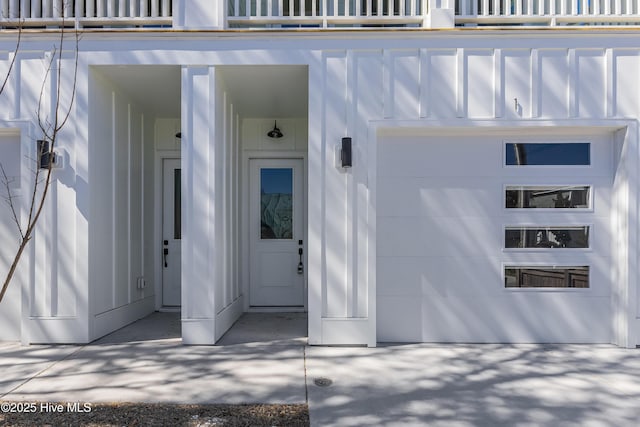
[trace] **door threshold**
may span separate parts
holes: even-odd
[[[307,312],[306,308],[303,306],[250,306],[246,312],[251,313],[287,313],[294,312],[296,313]]]
[[[181,312],[181,306],[164,306],[160,308],[156,311],[163,312],[177,312],[177,313]]]

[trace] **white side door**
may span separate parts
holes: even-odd
[[[163,159],[163,205],[162,238],[162,305],[168,307],[181,306],[181,172],[180,159]]]
[[[305,248],[304,243],[305,218],[304,165],[302,159],[251,159],[250,164],[249,240],[250,248],[250,306],[255,307],[304,307]]]

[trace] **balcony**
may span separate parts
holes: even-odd
[[[229,27],[269,28],[314,26],[323,28],[340,27],[410,27],[493,26],[542,26],[551,27],[571,25],[640,25],[640,6],[638,0],[353,0],[346,2],[342,0],[230,0],[227,20]],[[442,15],[449,14],[449,26]],[[436,21],[432,18],[434,14],[440,14]]]
[[[173,25],[172,11],[172,0],[0,0],[0,28],[7,28],[19,26],[26,28],[54,28],[65,27],[88,28],[96,27],[101,28],[169,27]]]
[[[11,28],[20,25],[26,28],[56,28],[60,27],[91,28],[158,28],[227,30],[242,29],[286,29],[309,28],[337,29],[348,28],[439,28],[497,26],[520,27],[601,26],[640,26],[640,2],[636,0],[229,0],[225,1],[205,0],[0,0],[0,28]]]

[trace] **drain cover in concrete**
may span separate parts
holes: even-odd
[[[331,379],[323,377],[319,377],[314,379],[314,384],[317,386],[322,387],[326,387],[330,386],[333,382]]]

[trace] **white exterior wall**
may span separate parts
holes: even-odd
[[[210,343],[220,334],[213,313],[222,313],[237,294],[231,281],[218,276],[228,261],[221,260],[223,212],[217,209],[225,199],[220,161],[225,155],[217,142],[234,133],[221,129],[232,119],[222,111],[229,106],[232,93],[224,103],[214,65],[305,64],[309,66],[309,189],[321,197],[309,198],[309,339],[312,344],[375,344],[376,293],[370,234],[375,222],[372,212],[370,161],[377,144],[376,128],[405,125],[434,128],[445,121],[452,136],[457,126],[515,127],[525,134],[532,127],[582,126],[592,120],[601,127],[624,128],[620,152],[626,153],[616,176],[616,206],[627,215],[618,228],[627,238],[613,269],[620,274],[612,304],[616,344],[631,345],[640,339],[640,314],[635,272],[637,195],[634,180],[637,175],[637,128],[632,125],[640,116],[640,52],[636,33],[593,32],[477,31],[458,30],[453,32],[357,33],[275,35],[269,39],[250,34],[231,36],[179,34],[172,38],[141,35],[83,35],[80,75],[87,78],[89,64],[183,64],[183,203],[186,236],[183,245],[183,318],[185,342]],[[79,128],[68,144],[76,185],[59,187],[65,198],[81,197],[80,203],[58,202],[56,220],[65,233],[52,234],[49,242],[65,240],[76,263],[71,274],[73,284],[81,287],[62,305],[70,318],[86,318],[87,285],[95,279],[83,255],[87,246],[84,237],[95,225],[94,211],[82,210],[88,194],[77,183],[88,179],[86,140],[88,120],[83,112],[92,101],[81,78],[75,115]],[[38,54],[26,54],[19,64],[21,83],[14,83],[2,98],[4,119],[24,117],[30,121],[43,66]],[[344,135],[354,137],[354,167],[346,172],[335,166],[335,149]],[[30,295],[42,295],[40,273],[54,271],[42,256],[42,246],[35,246],[38,273],[30,279]],[[49,301],[33,305],[36,317],[52,315]],[[120,289],[111,300],[121,304],[134,297]],[[41,51],[43,45],[26,41],[27,51]],[[211,276],[227,285],[216,292],[212,287]],[[100,187],[109,190],[109,182],[100,179]],[[7,52],[13,45],[8,41],[0,46]],[[211,202],[201,203],[203,194],[208,194]],[[76,332],[74,336],[89,336],[88,332]],[[6,67],[7,57],[0,64]]]
[[[238,255],[237,232],[239,217],[233,213],[231,208],[239,203],[237,191],[239,172],[233,165],[239,162],[239,120],[223,81],[215,67],[184,67],[183,72],[183,96],[186,106],[182,112],[183,131],[182,168],[183,173],[182,190],[183,245],[182,258],[182,337],[185,344],[214,344],[242,313],[243,304],[238,271]]]
[[[145,114],[130,97],[96,70],[90,73],[90,108],[89,169],[90,214],[89,237],[89,269],[91,302],[90,339],[97,338],[148,314],[155,308],[152,258],[153,236],[153,209],[151,204],[153,191],[153,118]],[[139,278],[145,278],[146,286],[142,289],[138,288]]]
[[[310,234],[319,240],[311,242],[310,297],[319,292],[321,302],[310,303],[310,344],[374,344],[376,337],[374,324],[376,300],[370,293],[375,292],[375,259],[369,233],[375,226],[375,200],[369,199],[374,207],[367,215],[366,207],[372,184],[371,157],[378,143],[376,129],[400,126],[434,129],[446,123],[449,135],[456,135],[456,127],[512,128],[515,123],[522,127],[515,135],[526,135],[539,128],[556,129],[564,135],[574,119],[576,129],[604,119],[629,118],[629,122],[612,124],[608,131],[612,138],[617,126],[625,127],[628,155],[617,165],[616,180],[625,183],[616,185],[623,203],[615,215],[623,224],[614,235],[614,241],[629,235],[628,250],[636,251],[635,232],[624,227],[632,226],[637,198],[626,173],[637,174],[637,129],[635,124],[640,108],[638,83],[631,76],[640,64],[638,51],[626,48],[593,48],[607,44],[599,41],[586,48],[587,40],[563,42],[557,39],[526,39],[515,41],[505,35],[496,38],[431,41],[427,47],[401,49],[339,50],[324,53],[321,68],[316,75],[318,92],[310,91],[310,129],[312,117],[322,117],[317,134],[310,132],[310,188],[323,188],[324,199],[310,202]],[[635,345],[638,339],[638,317],[636,266],[628,251],[618,249],[619,255],[608,274],[616,273],[619,298],[614,296],[613,313],[617,320],[613,325],[606,306],[601,304],[599,319],[607,321],[593,341],[610,339],[621,345]],[[332,148],[346,135],[354,137],[354,166],[346,174],[334,167]],[[533,340],[556,341],[558,336],[539,334]],[[387,328],[403,328],[403,322],[395,316]],[[487,335],[461,338],[468,340],[491,340]],[[537,296],[526,301],[535,308]],[[323,102],[316,109],[313,100]],[[544,304],[537,305],[544,316]],[[604,290],[604,296],[610,295],[611,290]]]
[[[56,150],[61,156],[67,168],[54,171],[48,197],[33,237],[23,255],[18,273],[10,287],[10,296],[21,295],[12,302],[19,304],[21,315],[21,339],[23,343],[58,342],[86,342],[89,336],[88,329],[87,240],[86,217],[88,213],[85,203],[87,194],[85,169],[81,160],[83,153],[82,145],[74,136],[85,126],[80,126],[77,120],[71,120],[58,135]],[[20,127],[20,145],[19,162],[21,166],[20,209],[24,225],[27,214],[27,203],[33,184],[33,160],[36,156],[35,140],[41,137],[36,114],[42,88],[42,100],[41,117],[43,123],[51,123],[57,88],[54,79],[46,78],[46,70],[50,56],[48,43],[21,48],[10,79],[0,101],[5,128]],[[62,60],[62,84],[61,109],[68,108],[70,99],[68,90],[72,77],[73,59],[65,53]],[[12,54],[2,56],[2,68],[7,71]],[[8,261],[4,255],[13,257],[15,250],[7,247],[8,252],[3,253],[3,265]],[[14,45],[10,43],[2,48],[10,52]],[[58,63],[53,63],[52,73],[56,73]],[[71,116],[76,117],[76,105]],[[3,220],[3,229],[7,224]]]
[[[25,269],[21,268],[16,274],[16,278],[9,288],[3,300],[0,304],[0,340],[21,340],[21,288],[25,279],[22,274]],[[22,197],[25,188],[21,188],[21,141],[20,128],[3,131],[0,135],[0,163],[7,177],[11,182],[10,187],[13,194],[18,197]],[[3,243],[0,247],[0,271],[5,272],[9,269],[19,244],[19,233],[11,212],[7,205],[3,205],[3,209],[0,212],[0,239]],[[0,189],[0,198],[8,197],[8,193],[4,185]],[[19,209],[21,204],[15,199]],[[21,209],[16,214],[21,215]]]

